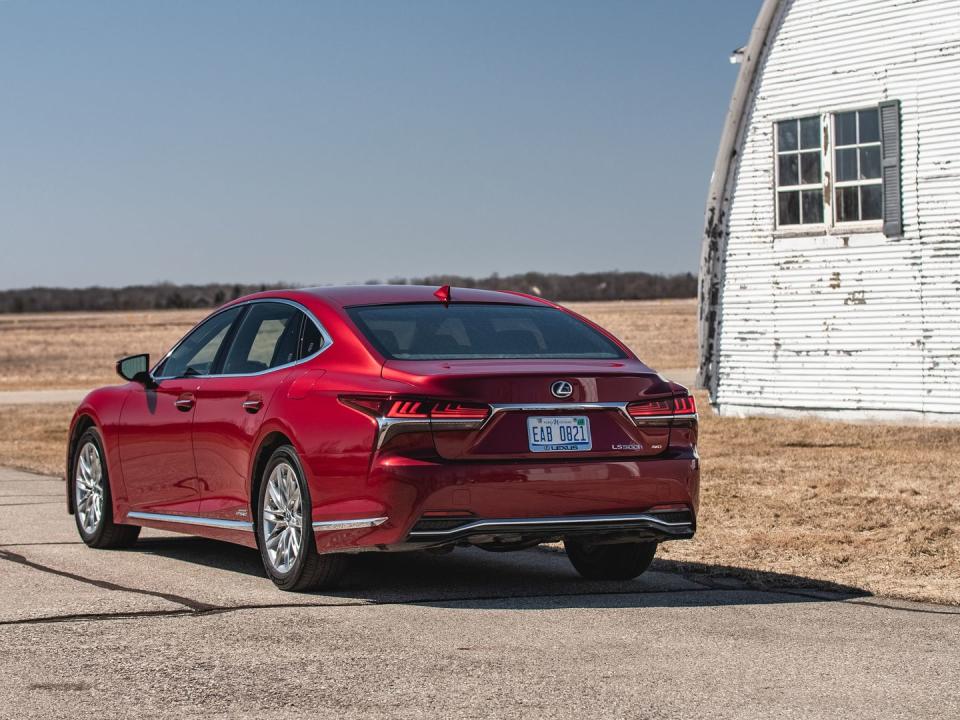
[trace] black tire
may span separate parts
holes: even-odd
[[[609,544],[598,544],[587,539],[565,538],[564,545],[570,562],[580,575],[590,580],[627,580],[635,578],[647,570],[653,560],[657,546],[657,542],[636,542]]]
[[[141,530],[140,526],[115,523],[113,517],[112,496],[107,465],[101,437],[96,428],[92,427],[84,432],[78,442],[71,469],[71,490],[73,497],[75,522],[82,540],[90,547],[100,549],[114,549],[130,547],[135,543]],[[101,498],[99,502],[100,514],[98,519],[85,522],[89,517],[80,507],[81,484],[78,479],[81,468],[81,454],[91,445],[96,452],[100,475]]]
[[[304,471],[294,448],[286,444],[273,452],[261,478],[256,506],[256,527],[257,541],[266,573],[279,589],[286,591],[301,592],[334,587],[346,571],[347,557],[339,554],[318,554],[310,520],[312,516],[310,497]],[[265,533],[264,509],[269,480],[275,469],[284,463],[293,469],[300,492],[301,506],[301,545],[297,556],[291,567],[284,571],[277,570],[269,555]]]

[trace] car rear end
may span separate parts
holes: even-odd
[[[341,403],[370,417],[377,427],[368,485],[388,498],[393,534],[378,533],[381,549],[427,548],[469,544],[492,550],[518,549],[548,540],[578,537],[604,542],[657,542],[694,536],[699,486],[696,407],[687,389],[659,377],[606,332],[562,308],[522,297],[496,293],[497,302],[430,302],[353,306],[346,310],[361,335],[383,359],[382,377],[392,387],[410,387],[410,392],[345,394]]]

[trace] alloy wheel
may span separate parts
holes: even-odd
[[[82,447],[79,453],[75,476],[75,505],[80,524],[84,532],[88,535],[93,535],[100,525],[103,514],[104,488],[103,469],[99,451],[94,442],[86,442]]]
[[[282,462],[274,467],[269,477],[263,504],[262,521],[264,543],[270,563],[278,573],[287,573],[293,568],[299,556],[302,545],[302,500],[299,481],[294,468],[286,462]]]

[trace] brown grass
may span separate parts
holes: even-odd
[[[694,541],[664,544],[660,558],[795,575],[799,585],[809,578],[859,588],[878,595],[960,605],[960,440],[955,428],[760,418],[720,418],[706,407],[706,398],[700,395],[701,423],[702,490],[698,532]]]
[[[73,404],[41,404],[35,405],[0,406],[0,466],[10,467],[62,477],[64,472],[68,426],[75,408]]]
[[[665,560],[705,564],[708,574],[731,573],[763,581],[762,573],[779,573],[776,583],[833,582],[890,597],[960,604],[960,436],[954,428],[835,423],[808,420],[719,418],[709,410],[701,394],[702,499],[696,540],[665,544],[658,555]],[[77,387],[113,381],[113,360],[121,354],[143,350],[160,353],[202,315],[203,311],[23,316],[19,325],[0,315],[0,388]],[[656,368],[690,367],[695,364],[695,303],[686,301],[658,303],[615,303],[577,304],[574,308],[613,330]],[[66,426],[73,408],[62,405],[0,407],[0,463],[53,474],[62,474]]]
[[[568,303],[569,307],[609,330],[630,347],[645,363],[657,370],[697,367],[697,304],[695,299],[680,300]]]
[[[84,388],[120,382],[114,370],[115,361],[123,356],[147,351],[156,359],[209,311],[203,310],[171,311],[0,315],[0,390],[47,388]]]

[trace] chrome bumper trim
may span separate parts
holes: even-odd
[[[156,522],[183,524],[249,532],[253,532],[253,523],[246,521],[241,521],[181,515],[166,514],[132,511],[127,514],[127,518],[146,520]]]
[[[317,521],[312,523],[314,532],[324,532],[340,530],[348,530],[375,527],[380,525],[387,521],[388,517],[376,517],[347,520],[325,521]]]
[[[486,519],[443,530],[410,531],[409,539],[424,538],[442,538],[460,535],[481,534],[485,531],[508,532],[535,532],[539,529],[548,529],[561,532],[565,529],[575,529],[587,526],[601,530],[605,527],[621,528],[626,527],[653,527],[662,529],[668,533],[682,534],[693,529],[693,522],[669,522],[650,514],[632,514],[626,515],[570,516],[533,518]]]

